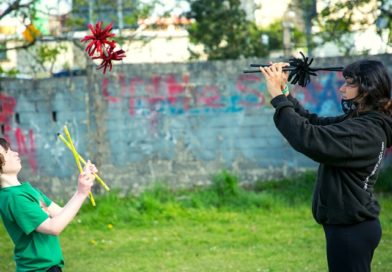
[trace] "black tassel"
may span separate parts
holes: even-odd
[[[287,67],[283,67],[282,71],[290,71],[289,75],[288,80],[292,85],[297,84],[304,87],[311,81],[311,76],[317,76],[316,71],[343,71],[344,67],[338,66],[340,67],[324,67],[322,68],[318,67],[312,68],[310,67],[313,61],[313,58],[304,57],[306,56],[301,52],[302,59],[298,58],[292,58],[287,62],[291,65]],[[261,72],[260,70],[244,70],[243,73],[254,73]],[[265,67],[270,65],[251,64],[250,67]]]

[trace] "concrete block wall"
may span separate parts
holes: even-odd
[[[64,198],[69,197],[76,188],[77,170],[72,155],[55,135],[67,124],[79,152],[86,158],[90,158],[99,168],[101,175],[111,188],[120,188],[123,193],[138,192],[150,184],[159,181],[178,188],[205,185],[209,183],[212,175],[224,169],[237,173],[243,183],[251,183],[261,179],[279,178],[304,169],[315,169],[316,164],[293,150],[278,132],[272,121],[273,110],[261,74],[243,74],[242,70],[252,63],[260,62],[267,63],[267,60],[248,59],[233,61],[189,63],[121,65],[104,75],[92,68],[88,70],[87,76],[38,80],[1,80],[0,85],[0,131],[20,154],[23,162],[22,179],[28,180],[45,190],[49,195]],[[321,115],[335,115],[340,113],[340,102],[336,91],[343,81],[341,73],[321,73],[305,88],[293,87],[292,92],[308,109]],[[352,62],[356,58],[329,58],[316,60],[314,66],[340,66]],[[392,55],[371,56],[381,60],[392,70]],[[96,191],[102,190],[97,186]]]

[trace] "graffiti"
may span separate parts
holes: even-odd
[[[314,77],[310,83],[306,88],[297,85],[293,88],[293,92],[296,98],[299,99],[305,108],[314,113],[316,113],[322,116],[331,116],[341,114],[340,99],[338,94],[338,90],[344,80],[342,74],[343,73],[336,73],[320,72],[318,77]]]
[[[149,79],[136,76],[128,79],[124,74],[119,74],[115,80],[104,77],[102,84],[102,96],[110,103],[116,104],[128,98],[129,113],[131,117],[138,116],[150,116],[153,112],[158,114],[171,115],[192,114],[196,115],[214,113],[230,113],[241,112],[248,108],[260,108],[267,105],[265,94],[266,90],[265,83],[260,75],[240,74],[236,79],[228,80],[223,84],[213,84],[209,83],[203,84],[192,83],[191,77],[187,74],[177,76],[173,74],[163,75],[152,75]],[[297,85],[292,88],[292,92],[306,108],[315,113],[322,115],[336,115],[341,113],[338,90],[343,81],[342,73],[336,73],[320,72],[318,77],[314,77],[306,89]]]
[[[224,85],[207,84],[203,85],[192,83],[189,74],[183,75],[179,81],[174,74],[163,75],[152,75],[150,79],[144,79],[136,76],[127,80],[123,74],[120,74],[116,82],[110,82],[109,78],[104,78],[102,84],[102,95],[108,102],[114,104],[119,103],[124,99],[128,99],[129,111],[130,116],[150,116],[153,112],[168,115],[195,114],[222,113],[238,112],[248,108],[259,108],[265,104],[265,97],[261,90],[265,90],[264,86],[259,76],[249,75],[240,75],[236,81],[237,82],[229,81]]]
[[[11,131],[11,126],[10,121],[11,121],[14,114],[14,110],[16,105],[16,101],[14,97],[9,96],[1,94],[0,95],[0,122],[2,127],[1,128],[4,139],[5,137],[9,142],[9,134]]]
[[[17,147],[17,152],[20,154],[18,155],[27,157],[29,165],[33,171],[33,173],[36,173],[37,167],[35,149],[34,135],[32,130],[29,129],[27,138],[29,139],[27,143],[26,137],[22,132],[21,128],[17,128],[14,133],[14,135],[11,135],[12,130],[12,126],[11,122],[14,115],[15,114],[16,100],[14,97],[0,94],[0,118],[2,137],[8,140],[6,141],[12,142],[11,137],[15,139]]]
[[[236,87],[241,93],[246,95],[246,99],[245,100],[240,102],[241,105],[245,107],[250,107],[254,106],[259,107],[265,104],[265,99],[264,94],[260,92],[260,89],[266,89],[264,88],[266,87],[260,88],[260,84],[261,78],[260,76],[246,74],[244,75],[240,75],[236,83]],[[247,86],[249,85],[246,83],[250,83],[251,86]],[[253,89],[252,89],[248,87],[253,87]]]
[[[15,131],[15,137],[17,145],[17,150],[19,154],[19,155],[27,157],[29,165],[34,173],[36,173],[37,169],[36,155],[35,152],[36,151],[34,138],[34,134],[32,130],[33,129],[29,129],[28,134],[28,144],[26,138],[26,137],[21,128],[17,128]]]

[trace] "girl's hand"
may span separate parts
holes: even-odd
[[[269,63],[272,65],[268,67],[260,67],[260,69],[264,76],[266,80],[267,90],[273,98],[277,96],[282,94],[282,91],[285,87],[287,83],[288,77],[288,73],[282,71],[282,68],[290,65],[287,63],[275,63],[277,64]]]
[[[287,71],[283,71],[282,69],[282,81],[281,90],[283,90],[286,86],[288,82],[288,80],[289,72]],[[279,65],[283,68],[286,67],[290,66],[290,64],[288,63],[276,63]]]

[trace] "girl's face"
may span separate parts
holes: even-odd
[[[352,78],[347,77],[345,80],[344,84],[339,88],[339,92],[342,97],[342,99],[348,100],[357,97],[358,93],[358,85],[354,83]]]
[[[0,147],[0,154],[3,156],[4,160],[4,164],[2,167],[2,173],[0,173],[0,175],[3,174],[17,174],[21,169],[21,161],[18,153],[14,151],[10,148],[6,151],[1,145]]]

